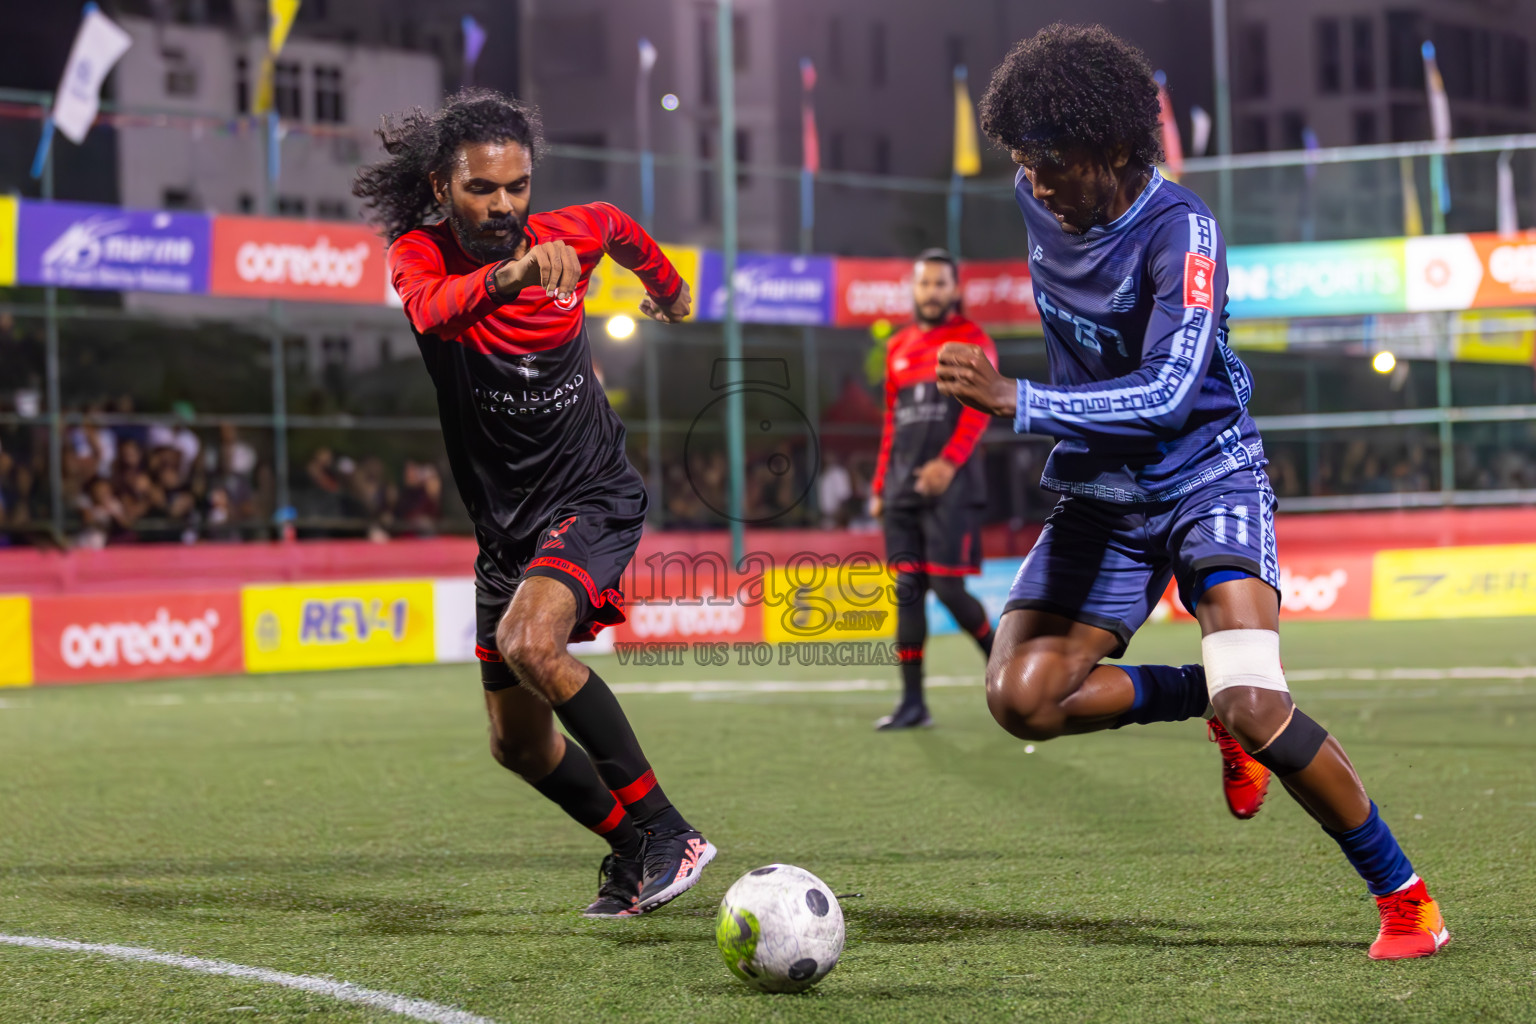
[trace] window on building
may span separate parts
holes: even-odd
[[[1412,103],[1393,103],[1389,110],[1389,121],[1390,141],[1395,142],[1416,141],[1427,140],[1430,136],[1430,123],[1426,104],[1420,100]]]
[[[607,162],[600,160],[573,158],[559,158],[558,181],[564,186],[594,193],[606,187]],[[604,133],[573,133],[551,136],[549,140],[555,144],[594,149],[604,149],[607,143]]]
[[[339,199],[318,199],[315,205],[315,214],[318,219],[346,221],[350,219],[347,202]]]
[[[302,217],[306,215],[307,204],[304,197],[279,195],[276,202],[276,214],[285,217]]]
[[[1521,37],[1500,33],[1496,46],[1499,66],[1494,101],[1506,107],[1522,110],[1530,105],[1529,48],[1527,41]]]
[[[302,21],[316,22],[325,20],[328,15],[328,0],[304,0],[298,11],[298,19]]]
[[[699,170],[699,185],[696,191],[698,206],[698,220],[705,224],[713,223],[714,217],[714,201],[715,175],[712,167],[706,166]],[[698,158],[707,164],[714,160],[712,132],[702,129],[698,136]]]
[[[715,63],[715,9],[713,4],[705,4],[700,6],[698,22],[698,52],[701,106],[709,107],[715,103],[716,76]]]
[[[244,192],[238,196],[237,203],[237,207],[240,213],[245,214],[251,214],[255,212],[256,206],[255,200],[252,194]]]
[[[1425,37],[1420,13],[1412,11],[1391,10],[1386,15],[1387,53],[1387,84],[1391,89],[1420,90],[1424,89],[1424,71],[1421,50]]]
[[[302,67],[296,62],[278,62],[275,66],[273,81],[273,103],[276,111],[280,117],[296,120],[302,119]]]
[[[828,21],[827,58],[827,69],[829,74],[834,80],[841,81],[845,73],[845,60],[843,38],[843,25],[840,17],[833,15]]]
[[[1375,89],[1374,23],[1370,16],[1352,18],[1351,23],[1351,56],[1353,88],[1358,92],[1369,92]]]
[[[828,139],[827,164],[829,169],[835,171],[842,171],[846,169],[845,158],[845,136],[841,131],[832,132]]]
[[[182,49],[166,48],[161,51],[165,66],[164,81],[164,91],[167,96],[186,97],[195,96],[197,92],[198,78],[196,69]]]
[[[887,37],[885,23],[875,22],[870,25],[870,85],[874,88],[883,88],[886,84],[888,76],[887,59]]]
[[[1447,95],[1453,99],[1474,99],[1474,31],[1469,27],[1436,22],[1433,26],[1431,38],[1435,41],[1437,64],[1443,79]]]
[[[163,189],[161,205],[164,210],[185,210],[193,208],[193,196],[190,188],[167,187]]]
[[[318,65],[313,68],[314,90],[314,121],[321,123],[329,123],[340,124],[345,122],[345,106],[343,88],[342,72],[339,67]]]
[[[1341,92],[1343,76],[1342,33],[1339,19],[1330,17],[1318,18],[1315,24],[1316,48],[1317,91],[1323,95],[1333,95]]]
[[[1286,150],[1304,149],[1304,134],[1306,127],[1306,118],[1303,112],[1291,110],[1281,112],[1279,120],[1280,130],[1280,148]]]
[[[1264,22],[1249,22],[1240,27],[1237,40],[1235,66],[1238,70],[1237,83],[1239,97],[1245,99],[1260,99],[1267,96],[1269,80],[1267,58],[1267,28]]]
[[[251,94],[250,65],[247,57],[241,56],[236,59],[235,66],[235,107],[238,114],[249,114],[251,109]]]
[[[1251,115],[1242,118],[1239,124],[1239,147],[1241,151],[1255,152],[1269,150],[1268,119],[1262,115]]]
[[[1353,113],[1353,143],[1357,145],[1365,145],[1374,144],[1379,141],[1377,112],[1373,110],[1358,110]]]
[[[738,13],[733,16],[733,42],[732,51],[735,71],[739,74],[748,70],[750,66],[750,56],[751,52],[748,15],[744,13]]]
[[[884,175],[892,173],[892,147],[890,138],[882,134],[876,136],[874,140],[873,159],[873,168],[875,173]]]
[[[735,135],[735,156],[737,164],[737,180],[738,188],[750,184],[750,173],[747,169],[752,157],[751,133],[745,129],[737,129]]]

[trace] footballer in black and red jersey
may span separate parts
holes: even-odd
[[[676,322],[690,315],[690,289],[656,243],[632,218],[604,202],[530,213],[534,167],[543,145],[536,109],[488,90],[465,90],[436,112],[411,111],[387,121],[380,133],[388,158],[361,171],[354,185],[389,240],[388,268],[437,393],[441,424],[453,475],[476,531],[477,648],[496,759],[611,845],[588,917],[624,917],[655,910],[694,886],[716,850],[667,799],[610,687],[566,648],[625,618],[620,579],[638,544],[647,507],[646,488],[625,455],[625,430],[594,374],[583,303],[591,273],[604,256],[637,274],[647,293],[640,311],[661,322]]]
[[[996,364],[994,342],[961,312],[957,261],[947,252],[931,248],[917,258],[913,278],[914,321],[889,339],[886,359],[884,427],[871,492],[871,511],[883,519],[887,564],[896,574],[897,650],[904,691],[896,709],[875,724],[884,731],[931,725],[923,693],[923,655],[927,632],[925,596],[930,588],[987,655],[992,643],[991,625],[980,602],[965,590],[962,577],[981,571],[980,517],[985,500],[984,466],[976,448],[991,418],[939,392],[935,381],[938,348],[951,341],[980,345]]]

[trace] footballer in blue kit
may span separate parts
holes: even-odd
[[[1254,381],[1227,343],[1225,244],[1217,221],[1197,195],[1162,176],[1158,88],[1141,53],[1102,28],[1055,25],[1018,44],[995,72],[981,107],[982,128],[1019,164],[1015,194],[1027,229],[1034,291],[1047,342],[1049,381],[1003,378],[979,346],[950,342],[938,352],[938,390],[984,412],[1011,417],[1016,431],[1057,438],[1040,484],[1061,495],[1038,541],[1017,572],[987,668],[987,704],[999,724],[1019,738],[1037,741],[1068,734],[1205,716],[1223,754],[1223,784],[1230,810],[1241,819],[1257,813],[1273,774],[1339,845],[1377,900],[1382,927],[1369,955],[1391,960],[1433,954],[1450,938],[1438,907],[1378,813],[1338,741],[1293,703],[1281,668],[1275,510],[1261,438],[1246,408]],[[1182,666],[1114,665],[1171,580],[1202,628],[1202,663]]]

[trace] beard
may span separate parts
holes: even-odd
[[[516,214],[476,221],[462,216],[456,208],[449,214],[449,222],[460,244],[470,256],[486,264],[502,261],[512,257],[523,240],[524,223]],[[483,235],[485,231],[504,228],[508,231],[504,238]]]
[[[958,309],[959,303],[955,301],[945,305],[938,309],[936,315],[930,317],[925,311],[925,306],[914,304],[914,317],[919,323],[929,326],[940,324]],[[930,304],[927,308],[932,309],[935,304]]]

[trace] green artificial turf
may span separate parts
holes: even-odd
[[[631,694],[622,696],[667,792],[723,851],[697,890],[660,912],[634,921],[589,922],[575,913],[594,894],[601,844],[489,759],[475,669],[471,665],[0,692],[0,932],[138,946],[347,981],[511,1021],[913,1020],[1167,1021],[1536,1021],[1536,679],[1322,679],[1293,685],[1302,703],[1344,742],[1382,811],[1443,906],[1454,940],[1440,957],[1375,964],[1364,953],[1376,930],[1375,908],[1331,841],[1275,787],[1260,817],[1233,821],[1220,799],[1218,758],[1198,722],[1135,728],[1025,747],[993,724],[981,699],[979,656],[957,637],[930,644],[930,672],[976,680],[932,691],[935,730],[882,736],[869,729],[894,692]],[[403,1018],[267,985],[79,954],[0,947],[0,1021],[397,1021]],[[843,898],[849,940],[840,966],[805,996],[758,996],[730,977],[713,946],[713,907],[735,876],[774,860],[815,871]],[[1536,631],[1530,621],[1289,625],[1284,649],[1288,671],[1536,664]],[[629,667],[597,659],[608,681],[894,678],[894,669]],[[1199,646],[1189,626],[1153,626],[1132,645],[1133,660],[1192,661]]]

